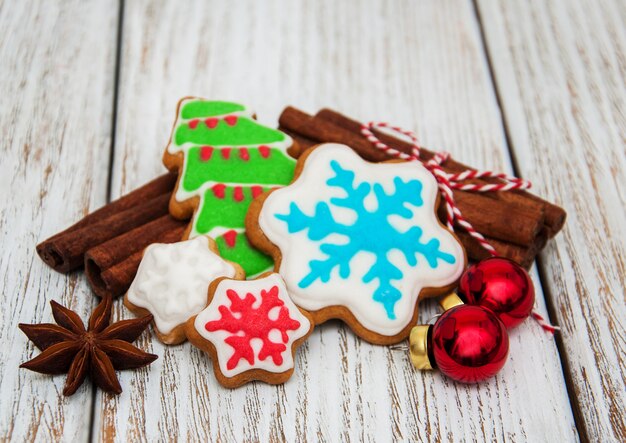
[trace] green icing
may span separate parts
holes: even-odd
[[[246,110],[244,106],[229,102],[194,100],[183,104],[180,115],[186,122],[178,122],[172,142],[178,146],[188,143],[192,146],[184,148],[185,166],[181,186],[187,192],[201,197],[194,221],[193,234],[206,234],[216,228],[245,229],[245,217],[253,196],[252,189],[266,191],[272,186],[289,184],[293,178],[296,162],[284,152],[285,146],[281,149],[275,145],[287,139],[282,132],[262,125],[245,114],[228,121],[214,118]],[[216,238],[219,251],[224,258],[240,264],[249,277],[271,269],[273,265],[272,259],[251,246],[244,233],[237,233],[234,245],[229,245],[224,236]],[[198,192],[206,182],[224,184],[215,193],[211,187],[200,194]],[[231,147],[229,156],[225,159],[219,147]],[[214,147],[209,157],[206,153],[202,159],[203,147]],[[242,146],[247,148],[248,160],[242,158]]]
[[[211,117],[228,114],[236,112],[245,111],[245,106],[235,103],[220,101],[203,101],[191,101],[186,103],[181,110],[181,115],[183,119],[188,119],[206,117]]]
[[[292,180],[294,160],[279,149],[270,149],[268,158],[263,158],[258,149],[247,149],[248,160],[242,159],[240,149],[231,149],[227,160],[218,149],[214,149],[209,160],[201,160],[201,147],[194,147],[189,150],[186,160],[187,164],[182,184],[184,190],[190,192],[198,189],[209,179],[214,182],[250,184],[262,183],[275,184],[286,184]]]
[[[216,240],[217,246],[221,256],[227,260],[238,263],[242,266],[247,276],[254,276],[273,268],[273,262],[272,258],[253,248],[249,243],[244,233],[238,233],[236,239],[235,247],[230,247],[226,242],[224,238],[220,236]]]
[[[243,199],[237,202],[234,198],[234,187],[226,187],[224,191],[224,198],[217,198],[211,189],[206,190],[200,205],[194,228],[195,232],[199,234],[207,234],[213,229],[218,227],[233,228],[245,228],[245,217],[249,206],[253,198],[251,188],[247,187],[242,187]],[[264,192],[269,188],[263,188]]]
[[[263,126],[249,118],[240,116],[234,126],[230,126],[225,120],[219,120],[215,128],[210,128],[201,120],[193,130],[187,123],[177,126],[175,137],[175,143],[180,146],[185,143],[192,143],[200,145],[219,146],[227,146],[254,145],[267,144],[284,141],[286,137],[282,132]]]

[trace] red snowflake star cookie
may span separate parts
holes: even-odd
[[[302,311],[291,301],[282,278],[277,273],[268,273],[254,280],[245,281],[222,278],[215,281],[209,286],[209,305],[196,316],[191,318],[186,325],[186,332],[191,343],[210,354],[213,361],[216,377],[223,386],[233,388],[254,380],[259,380],[272,384],[284,383],[293,374],[295,349],[312,333],[313,325],[308,313]]]

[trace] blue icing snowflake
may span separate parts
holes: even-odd
[[[336,175],[325,182],[328,186],[343,189],[347,195],[342,198],[331,198],[330,203],[337,207],[346,208],[356,213],[356,221],[351,225],[339,223],[334,219],[327,202],[321,201],[317,203],[314,215],[310,216],[303,213],[295,202],[290,203],[289,214],[275,214],[276,218],[287,223],[288,233],[296,233],[308,229],[307,235],[310,240],[320,242],[319,249],[328,257],[323,260],[310,260],[309,265],[310,271],[299,283],[300,288],[306,288],[319,279],[326,284],[330,279],[332,270],[337,267],[341,278],[346,279],[351,275],[350,260],[361,252],[369,252],[374,254],[375,262],[362,277],[364,284],[378,279],[378,286],[373,295],[373,299],[383,305],[389,319],[395,319],[394,306],[403,294],[391,283],[404,277],[402,271],[387,258],[392,249],[401,251],[407,263],[413,268],[418,262],[417,256],[421,254],[431,268],[437,268],[440,260],[451,264],[455,263],[455,256],[439,250],[440,240],[435,237],[427,242],[421,242],[423,231],[419,226],[414,226],[405,232],[398,231],[389,221],[389,216],[394,215],[409,219],[414,215],[407,205],[418,207],[423,205],[421,180],[404,181],[398,177],[394,177],[395,193],[387,195],[380,183],[364,182],[355,187],[355,175],[353,171],[344,168],[335,160],[331,160],[330,166]],[[347,244],[334,244],[323,241],[331,234],[339,234],[348,238]],[[376,211],[366,210],[364,200],[373,192],[378,203]]]

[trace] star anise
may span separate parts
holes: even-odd
[[[57,324],[19,324],[20,328],[42,352],[30,361],[23,363],[20,367],[46,374],[68,373],[63,395],[73,395],[89,373],[92,379],[102,390],[118,394],[123,392],[114,370],[138,368],[149,364],[156,359],[156,355],[147,353],[130,344],[140,336],[152,319],[151,315],[136,319],[125,320],[110,324],[112,305],[112,297],[104,297],[90,317],[87,330],[78,314],[51,300],[52,314]]]

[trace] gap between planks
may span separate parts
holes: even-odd
[[[492,57],[486,41],[486,37],[481,14],[477,4],[477,0],[472,0],[472,3],[479,29],[482,46],[484,51],[487,63],[489,76],[492,83],[497,104],[501,117],[502,126],[505,139],[505,146],[510,158],[514,176],[523,178],[518,163],[515,152],[514,143],[511,138],[506,111],[503,105],[500,90],[495,80],[496,76],[493,66]],[[559,326],[553,322],[556,317],[554,303],[552,299],[551,288],[545,284],[544,270],[541,264],[541,258],[538,254],[535,263],[539,277],[540,282],[549,315],[547,319],[553,326]],[[558,330],[554,335],[557,342],[557,346],[562,365],[568,363],[563,359],[564,353],[562,346],[562,342]],[[576,400],[569,388],[569,379],[568,381],[568,393],[571,401]],[[563,368],[566,375],[565,366]],[[577,421],[577,428],[579,424]]]
[[[116,35],[115,50],[115,59],[112,101],[112,110],[110,130],[109,161],[108,165],[106,189],[106,203],[110,203],[112,198],[113,167],[115,158],[115,148],[118,110],[118,102],[121,66],[121,56],[123,32],[123,24],[125,5],[125,0],[118,0],[118,11]],[[95,441],[96,429],[95,430],[96,419],[96,407],[100,408],[100,404],[97,400],[97,387],[92,383],[94,387],[92,390],[92,397],[89,424],[89,433],[88,442]]]
[[[505,142],[505,147],[509,155],[513,172],[516,177],[522,177],[515,152],[514,143],[511,137],[506,111],[504,107],[500,90],[496,78],[492,57],[487,40],[480,10],[476,0],[471,0],[479,30],[480,38],[487,63],[489,76],[492,84],[498,108],[500,113]],[[573,381],[569,367],[570,363],[567,358],[562,338],[558,330],[554,335],[566,387],[577,431],[580,439],[585,442],[589,441],[588,434],[584,425],[584,421],[581,416],[581,406],[574,392]],[[544,265],[539,254],[534,262],[538,275],[548,313],[548,320],[552,325],[559,326],[554,323],[556,309],[551,288],[546,282]]]

